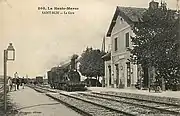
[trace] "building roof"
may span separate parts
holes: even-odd
[[[132,25],[134,23],[139,21],[140,20],[141,20],[143,13],[148,9],[143,8],[129,7],[125,7],[117,6],[117,7],[112,20],[107,33],[107,37],[111,36],[112,31],[115,24],[116,24],[116,20],[118,16],[121,16],[128,24]]]
[[[131,7],[119,7],[118,5],[118,7],[120,11],[121,12],[122,12],[133,22],[138,22],[139,20],[140,18],[141,20],[143,13],[147,10],[145,8],[141,8]]]

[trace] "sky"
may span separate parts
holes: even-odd
[[[8,76],[13,76],[14,72],[18,72],[19,76],[23,76],[27,75],[30,77],[34,77],[40,75],[45,75],[48,70],[66,60],[73,54],[75,53],[80,55],[87,46],[101,49],[102,39],[105,34],[106,34],[116,8],[116,6],[121,6],[142,7],[147,8],[149,3],[152,0],[6,0],[0,0],[0,65],[0,75],[3,74],[3,50],[6,49],[9,43],[13,43],[13,45],[16,51],[16,57],[15,61],[8,61],[7,65],[8,71]],[[74,7],[79,9],[75,11],[74,10],[74,14],[42,14],[42,11],[38,10],[38,7]],[[168,7],[172,9],[176,9],[176,0],[166,0]],[[161,0],[154,0],[159,1]]]

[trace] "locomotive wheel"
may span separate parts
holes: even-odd
[[[70,88],[68,87],[67,86],[67,91],[70,92]]]
[[[68,88],[66,87],[63,88],[65,89],[63,90],[68,91]]]

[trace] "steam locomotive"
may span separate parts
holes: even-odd
[[[71,61],[61,66],[55,67],[54,67],[49,71],[47,72],[48,78],[48,83],[50,84],[51,88],[59,89],[67,91],[79,91],[86,90],[85,85],[85,83],[80,81],[80,74],[78,72],[76,67],[77,57],[73,56],[71,59]]]

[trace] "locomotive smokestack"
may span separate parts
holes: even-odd
[[[158,9],[159,3],[154,1],[155,0],[152,0],[149,4],[149,9]]]
[[[78,57],[78,55],[76,54],[74,54],[71,59],[71,68],[69,69],[73,70],[77,70],[76,67],[76,60]]]

